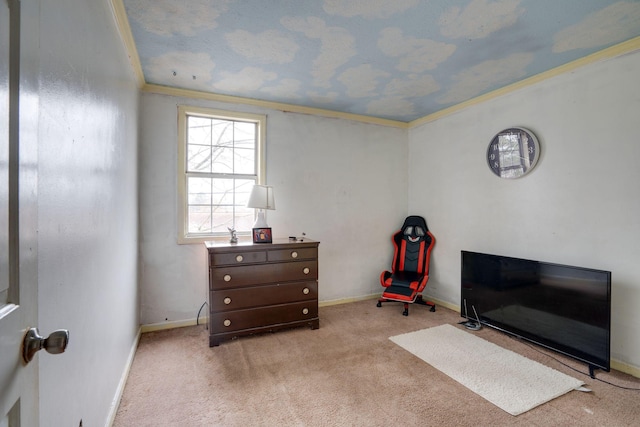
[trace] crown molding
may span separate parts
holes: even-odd
[[[110,4],[116,26],[126,50],[135,75],[138,88],[142,88],[145,84],[145,80],[136,46],[132,34],[125,8],[122,0],[109,0]]]
[[[145,84],[142,88],[143,92],[167,95],[178,97],[182,97],[228,103],[248,105],[287,112],[304,114],[341,119],[404,129],[408,128],[408,123],[404,122],[350,113],[339,112],[337,111],[291,104],[268,101],[213,93],[152,84]]]
[[[587,65],[617,57],[640,50],[640,36],[629,40],[594,53],[557,67],[487,93],[453,106],[443,109],[419,119],[409,122],[408,126],[410,129],[427,123],[432,122],[470,107],[502,96],[507,94],[563,74],[570,72]]]

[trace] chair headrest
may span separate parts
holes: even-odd
[[[408,216],[405,220],[401,229],[402,234],[403,238],[413,243],[419,242],[426,239],[427,234],[428,230],[426,222],[424,218],[420,216]]]

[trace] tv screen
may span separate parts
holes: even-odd
[[[607,271],[535,261],[461,250],[461,316],[500,330],[575,358],[588,364],[592,377],[594,368],[610,371],[611,272]]]

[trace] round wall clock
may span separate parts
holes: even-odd
[[[538,161],[540,154],[540,146],[536,137],[530,130],[520,127],[513,127],[501,131],[492,139],[488,147],[486,156],[488,165],[492,172],[499,177],[512,179],[521,177],[528,173],[534,168]]]

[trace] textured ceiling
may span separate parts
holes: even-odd
[[[615,1],[595,0],[240,0],[122,0],[146,83],[349,113],[407,122],[420,118],[599,51],[640,35],[640,0]]]

